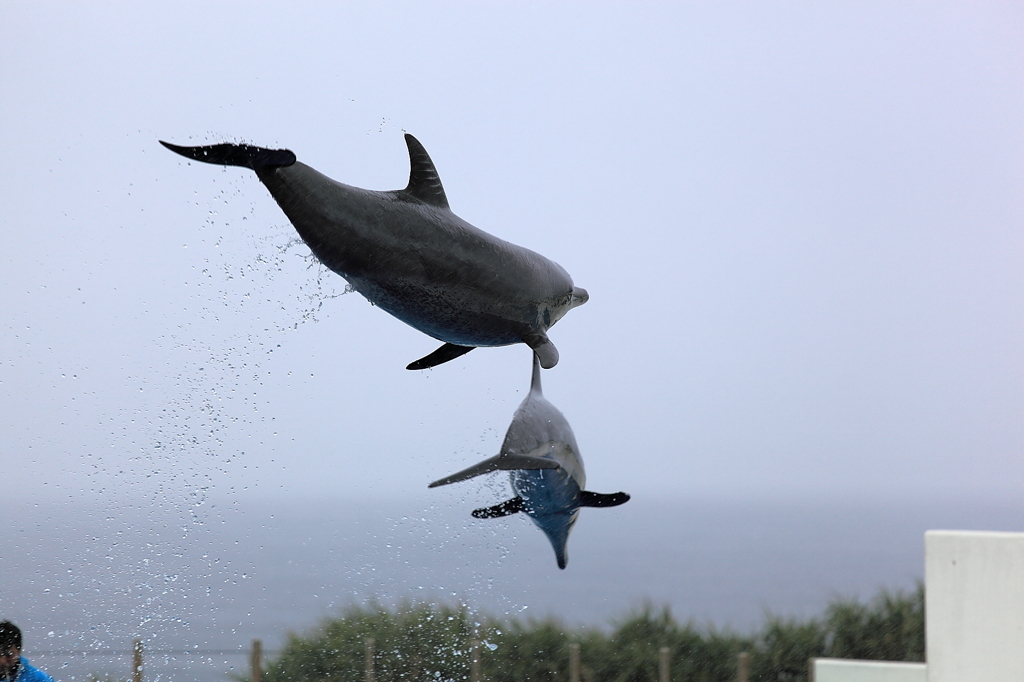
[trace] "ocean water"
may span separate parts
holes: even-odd
[[[305,633],[349,605],[375,600],[388,605],[406,601],[443,601],[500,617],[527,619],[554,616],[568,624],[607,627],[645,603],[669,606],[678,621],[741,632],[754,632],[768,613],[798,617],[818,615],[833,597],[869,599],[881,589],[911,589],[923,575],[923,531],[931,529],[1023,530],[1024,508],[1015,502],[938,499],[913,501],[694,501],[635,499],[616,509],[585,509],[570,539],[569,568],[560,572],[546,538],[523,516],[474,521],[468,513],[479,501],[437,502],[437,498],[365,502],[338,500],[208,501],[198,506],[151,502],[6,504],[0,561],[0,618],[11,618],[25,630],[25,655],[60,680],[123,679],[130,675],[132,639],[145,642],[145,680],[182,679],[219,682],[247,672],[250,641],[259,638],[269,658],[283,645],[288,632]]]

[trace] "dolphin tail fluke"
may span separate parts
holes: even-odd
[[[558,363],[559,355],[557,349],[544,332],[535,332],[523,337],[523,341],[533,349],[541,365],[544,369],[550,369]]]
[[[270,168],[290,166],[296,162],[296,155],[291,151],[286,149],[276,150],[247,145],[242,145],[227,143],[207,146],[187,147],[174,145],[160,140],[162,145],[174,152],[187,158],[211,164],[237,166],[248,168],[258,172]]]
[[[459,482],[498,470],[523,470],[554,469],[559,468],[559,464],[551,459],[527,455],[509,454],[499,454],[461,471],[449,476],[430,483],[428,487],[432,488]]]
[[[472,512],[472,517],[480,519],[498,518],[525,511],[525,506],[522,497],[518,496],[494,506],[485,508],[477,509]]]
[[[406,369],[411,370],[419,370],[431,368],[457,358],[469,352],[475,348],[474,346],[464,346],[448,343],[446,343],[438,349],[426,356],[409,364]]]
[[[630,496],[627,493],[621,492],[610,494],[604,494],[587,491],[581,491],[579,501],[580,507],[612,507],[621,505],[630,500]]]

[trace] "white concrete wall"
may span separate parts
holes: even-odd
[[[1024,682],[1024,533],[949,531],[928,531],[925,535],[926,633],[926,656],[929,682]]]
[[[844,659],[816,658],[811,660],[811,682],[927,682],[926,664],[920,663],[870,661]]]

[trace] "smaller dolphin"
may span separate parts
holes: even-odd
[[[512,489],[516,496],[495,506],[474,510],[471,514],[476,518],[496,518],[519,512],[526,513],[547,536],[553,547],[559,568],[564,569],[567,564],[567,540],[582,507],[609,507],[621,505],[631,499],[627,493],[601,494],[585,490],[585,470],[573,432],[563,414],[543,396],[540,377],[541,363],[534,353],[531,390],[517,409],[498,454],[462,471],[428,484],[432,488],[457,482],[498,470],[509,470]]]
[[[506,242],[469,224],[451,212],[440,178],[424,147],[411,135],[405,134],[411,166],[407,188],[391,191],[373,191],[340,184],[297,160],[294,152],[227,143],[200,147],[183,147],[160,141],[168,149],[187,158],[207,163],[252,168],[316,257],[371,302],[416,329],[445,343],[438,349],[406,367],[412,370],[429,368],[461,356],[477,347],[527,343],[540,357],[543,368],[553,367],[558,361],[558,351],[545,332],[567,312],[589,300],[586,290],[575,286],[564,268],[534,251]]]

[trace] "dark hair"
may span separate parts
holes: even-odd
[[[12,648],[16,649],[20,651],[22,647],[22,634],[19,628],[10,621],[5,620],[0,623],[0,649],[6,651]]]

